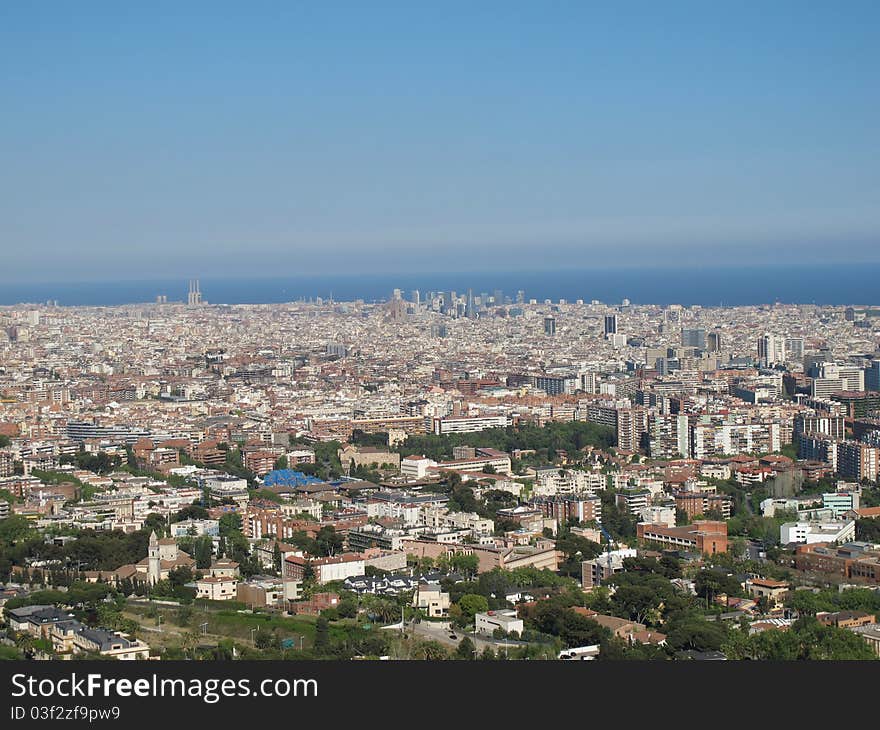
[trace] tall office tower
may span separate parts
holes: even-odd
[[[683,328],[681,331],[681,344],[685,347],[693,347],[702,350],[707,350],[707,334],[705,329],[699,328]]]
[[[402,290],[399,288],[395,288],[393,291],[392,299],[395,301],[399,301],[402,300]]]
[[[544,330],[546,335],[553,336],[556,334],[556,321],[555,317],[551,316],[544,317]]]
[[[784,339],[784,347],[786,358],[789,362],[800,361],[803,359],[804,346],[804,342],[803,338],[795,337]]]
[[[465,313],[466,318],[475,318],[475,311],[474,298],[472,289],[468,289],[467,299]]]
[[[525,294],[524,290],[518,290],[516,296],[516,303],[519,304],[524,304],[525,302]]]
[[[605,336],[612,335],[617,333],[617,314],[612,314],[610,315],[605,315],[604,320],[604,332]]]
[[[852,322],[855,320],[855,311],[853,307],[847,307],[844,314],[845,318],[845,321]]]
[[[200,290],[199,280],[195,279],[189,282],[188,303],[191,307],[202,303],[202,296]]]
[[[865,390],[880,391],[880,360],[874,360],[871,364],[865,371]]]
[[[411,300],[416,306],[420,306],[420,290],[411,290]]]
[[[771,334],[764,334],[758,338],[758,358],[765,367],[775,363],[782,363],[786,361],[785,348],[785,341],[782,337]]]
[[[716,332],[708,333],[707,340],[707,348],[708,352],[717,352],[721,351],[722,347],[722,338],[720,333]]]
[[[504,305],[504,297],[502,289],[495,289],[493,293],[494,305]]]

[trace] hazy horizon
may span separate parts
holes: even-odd
[[[613,305],[628,297],[634,304],[664,304],[752,306],[772,303],[879,306],[877,283],[880,279],[880,262],[855,266],[849,264],[744,266],[720,264],[688,268],[660,267],[537,269],[481,271],[447,271],[317,274],[254,277],[250,276],[192,277],[200,279],[203,299],[213,304],[273,304],[320,297],[341,301],[389,299],[394,288],[400,288],[407,299],[414,288],[424,297],[429,291],[485,292],[491,295],[498,288],[512,300],[518,290],[524,290],[527,298],[576,301],[596,299]],[[57,301],[63,306],[108,306],[151,303],[162,294],[171,302],[185,301],[189,280],[181,277],[130,280],[120,279],[7,284],[0,286],[0,306]]]
[[[313,6],[290,3],[157,3],[140,7],[108,3],[0,8],[0,152],[4,173],[0,178],[0,282],[357,273],[513,268],[655,266],[691,268],[745,259],[759,264],[880,262],[880,108],[874,75],[880,64],[880,4],[744,3],[729,8],[685,1],[636,4],[620,9],[583,4],[447,3],[442,10],[391,3]]]

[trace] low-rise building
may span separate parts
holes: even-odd
[[[524,629],[524,623],[515,610],[498,610],[475,614],[475,627],[476,633],[491,636],[495,630],[500,629],[509,634],[516,634],[521,635]]]
[[[727,526],[724,521],[697,521],[690,525],[675,527],[669,527],[662,525],[639,523],[637,527],[637,538],[642,541],[707,554],[726,553],[728,548]]]
[[[880,626],[874,624],[861,626],[850,629],[852,631],[868,643],[878,656],[880,658]]]
[[[195,581],[195,585],[197,593],[197,598],[211,600],[232,600],[236,598],[238,581],[237,578],[222,576],[207,576]]]
[[[202,536],[219,537],[219,521],[207,519],[203,520],[192,519],[170,524],[170,530],[171,537],[177,538],[189,536]]]
[[[438,584],[420,584],[414,593],[412,606],[422,611],[430,618],[442,618],[448,616],[448,612],[450,605],[450,597],[449,593],[443,592]]]
[[[115,632],[103,629],[83,628],[73,635],[73,653],[97,653],[103,656],[120,660],[141,660],[149,658],[150,647],[141,640],[129,638],[119,632]]]
[[[314,573],[316,581],[321,584],[339,580],[342,581],[350,577],[364,574],[366,566],[363,553],[345,553],[337,556],[309,559],[304,557],[296,556],[288,556],[284,561],[284,576],[296,580],[303,580],[305,575],[307,566],[310,565]]]
[[[623,561],[628,558],[634,558],[638,555],[635,549],[625,548],[603,553],[602,555],[594,559],[582,562],[582,587],[586,590],[591,590],[616,573],[623,570]]]
[[[762,578],[751,578],[746,581],[746,589],[749,595],[754,599],[767,598],[771,608],[775,609],[781,606],[783,597],[790,591],[790,585],[786,582]]]
[[[780,540],[783,545],[796,544],[835,543],[843,543],[855,539],[855,520],[841,521],[809,522],[806,521],[783,523],[780,527]]]
[[[245,581],[237,583],[236,600],[254,607],[266,607],[283,605],[285,601],[284,579],[268,576],[252,576]]]

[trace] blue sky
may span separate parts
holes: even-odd
[[[189,2],[0,4],[0,281],[395,271],[552,268],[633,265],[691,266],[727,260],[771,262],[880,261],[880,103],[875,75],[880,65],[880,3],[511,2],[494,3]]]

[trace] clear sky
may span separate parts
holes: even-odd
[[[729,261],[880,261],[880,2],[865,2],[552,2],[189,2],[111,3],[63,0],[51,3],[0,3],[0,281],[356,272],[577,267],[653,264],[688,266]]]

